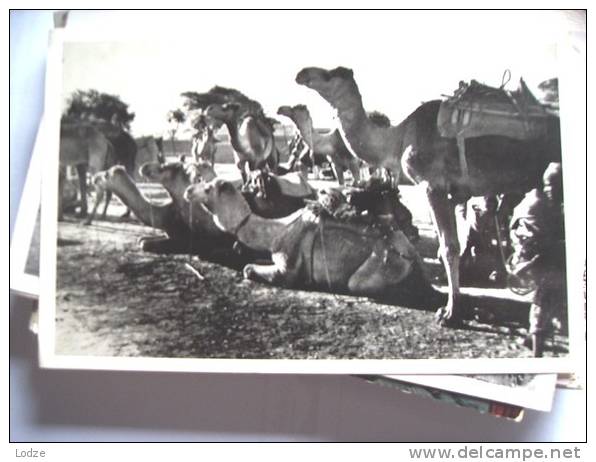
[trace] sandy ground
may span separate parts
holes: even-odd
[[[422,310],[376,302],[365,298],[283,289],[243,280],[240,272],[186,255],[160,255],[142,252],[137,245],[138,237],[160,233],[133,220],[123,221],[119,218],[124,209],[114,198],[107,220],[83,227],[74,216],[59,224],[57,267],[56,350],[58,354],[169,357],[238,358],[423,358],[530,357],[529,351],[520,344],[526,325],[528,306],[506,289],[467,288],[463,290],[471,295],[478,313],[460,329],[440,328],[434,323],[434,309]],[[442,268],[435,259],[436,244],[421,190],[404,185],[401,189],[404,202],[412,211],[423,236],[419,248],[435,284],[445,286]],[[546,356],[567,354],[567,337],[557,336],[550,345]],[[186,267],[189,262],[203,277],[202,281]],[[159,196],[159,188],[146,187]]]

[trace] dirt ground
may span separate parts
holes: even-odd
[[[237,358],[344,358],[391,359],[509,357],[529,357],[530,353],[521,343],[526,325],[528,305],[506,289],[464,288],[474,302],[477,314],[460,329],[440,328],[434,323],[434,309],[422,310],[376,302],[367,298],[283,289],[243,280],[240,272],[186,255],[158,255],[141,251],[137,244],[138,237],[160,233],[133,220],[123,221],[118,217],[124,210],[114,198],[107,221],[97,220],[90,226],[82,226],[74,216],[59,224],[57,266],[56,353],[61,354],[158,357]],[[421,228],[422,238],[419,247],[433,281],[439,288],[445,284],[443,272],[436,259],[436,243],[421,192],[405,185],[401,189],[405,204],[414,212],[415,224]],[[549,343],[547,357],[567,354],[567,338],[558,336]],[[200,279],[187,268],[190,263],[205,279]]]

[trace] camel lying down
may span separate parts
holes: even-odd
[[[194,254],[233,268],[241,269],[245,264],[268,256],[250,250],[242,246],[235,246],[235,239],[214,225],[212,215],[208,213],[190,215],[187,204],[182,200],[182,193],[190,184],[187,169],[180,163],[169,164],[165,164],[163,171],[152,171],[153,175],[168,191],[172,200],[164,204],[154,204],[146,199],[122,166],[116,166],[95,175],[93,180],[96,185],[117,195],[133,212],[142,223],[153,228],[165,231],[167,236],[146,236],[139,239],[139,244],[142,250],[155,253],[171,253]],[[146,174],[152,169],[153,163],[146,163],[141,170]]]
[[[308,209],[303,209],[284,219],[266,219],[253,214],[244,198],[230,182],[220,179],[216,179],[210,182],[191,185],[185,192],[185,197],[195,209],[202,208],[213,214],[216,222],[222,229],[236,236],[238,240],[254,250],[271,250],[273,263],[268,265],[250,264],[244,267],[243,273],[246,278],[292,288],[302,288],[349,294],[390,300],[436,307],[441,297],[422,274],[420,258],[415,249],[400,230],[385,235],[378,229],[354,223],[339,222],[323,216],[316,216]]]

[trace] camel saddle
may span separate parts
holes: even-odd
[[[292,172],[279,176],[270,176],[277,184],[280,190],[284,195],[299,198],[309,198],[315,196],[315,190],[308,182],[300,172]]]
[[[466,138],[493,135],[504,136],[521,140],[540,138],[546,134],[548,111],[535,97],[521,78],[519,88],[515,91],[508,91],[501,87],[497,88],[488,86],[473,80],[468,84],[462,81],[453,95],[442,101],[438,113],[437,124],[441,136],[451,138]]]

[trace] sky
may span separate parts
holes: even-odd
[[[98,15],[96,30],[86,30],[84,40],[78,34],[75,15],[69,23],[71,35],[65,45],[63,61],[63,101],[76,89],[94,89],[119,96],[137,116],[130,127],[134,135],[165,134],[168,128],[166,113],[182,105],[181,92],[188,91],[206,91],[215,84],[235,88],[261,103],[269,115],[275,115],[278,106],[302,103],[308,105],[316,127],[333,126],[333,110],[317,93],[295,83],[296,72],[307,66],[333,68],[339,65],[352,68],[367,110],[379,110],[397,124],[422,102],[452,93],[460,81],[473,79],[499,87],[505,69],[510,69],[512,76],[508,89],[514,89],[521,75],[533,90],[542,81],[559,75],[556,46],[565,19],[562,12],[512,11],[473,12],[469,11],[411,11],[303,12],[255,11],[217,12],[193,11],[188,12],[113,12],[109,15]],[[280,121],[290,123],[283,116],[277,116]]]

